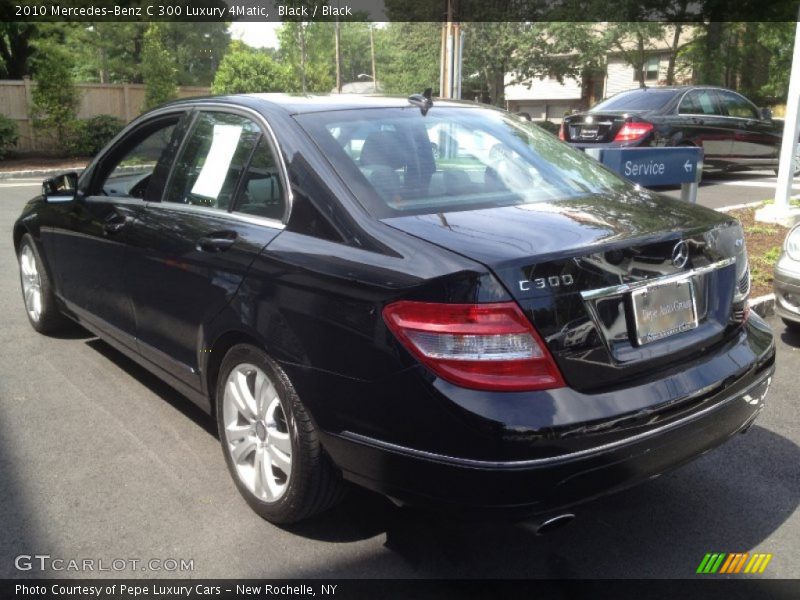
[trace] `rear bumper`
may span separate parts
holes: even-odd
[[[532,452],[530,457],[516,457],[505,460],[478,459],[423,450],[347,431],[323,434],[322,441],[327,451],[349,480],[409,505],[460,511],[503,510],[522,515],[549,513],[635,484],[688,462],[749,427],[762,409],[774,369],[774,345],[769,343],[746,371],[673,404],[659,418],[656,410],[634,423],[625,422],[608,427],[587,423],[584,429],[572,427],[561,437],[553,433],[530,437],[530,448],[549,447],[553,453]]]

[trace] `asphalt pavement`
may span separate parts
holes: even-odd
[[[227,472],[212,420],[173,390],[101,341],[78,329],[56,338],[35,334],[25,317],[11,238],[12,224],[26,200],[37,192],[38,181],[0,181],[0,343],[0,577],[57,576],[317,578],[462,577],[512,578],[523,577],[691,578],[706,552],[767,552],[775,555],[762,577],[800,578],[800,514],[800,413],[797,409],[800,336],[787,333],[780,322],[771,317],[778,345],[777,370],[765,410],[750,431],[682,468],[627,491],[576,508],[577,519],[569,527],[538,537],[530,524],[457,521],[398,509],[378,496],[355,490],[340,507],[305,524],[279,528],[258,518],[237,493]],[[774,195],[765,187],[704,184],[700,192],[732,205]],[[39,563],[62,559],[57,565],[68,570],[71,561],[93,560],[94,571],[38,571]],[[48,555],[52,558],[27,561],[26,555]],[[122,559],[126,568],[114,570],[112,561]],[[168,571],[183,560],[188,570]],[[748,176],[745,181],[762,181],[763,176]]]

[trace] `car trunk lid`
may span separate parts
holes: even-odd
[[[526,312],[553,354],[569,386],[584,391],[604,389],[647,376],[694,356],[730,335],[733,294],[737,283],[736,250],[742,246],[740,229],[733,220],[714,211],[646,193],[633,191],[615,195],[592,195],[568,200],[467,211],[386,218],[386,224],[480,262],[492,270]],[[669,330],[669,317],[664,331],[646,326],[637,322],[672,302],[694,305],[677,315],[693,316],[695,323],[688,323],[685,330],[660,334]],[[642,341],[648,331],[656,337]],[[657,281],[664,286],[647,287]]]

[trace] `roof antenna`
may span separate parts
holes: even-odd
[[[425,117],[429,109],[433,106],[432,95],[432,88],[426,88],[422,94],[414,94],[408,97],[409,103],[419,107],[422,115]]]

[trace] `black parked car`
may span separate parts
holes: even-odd
[[[43,194],[29,202],[13,229],[27,314],[34,329],[47,334],[69,316],[216,416],[224,455],[236,485],[255,511],[275,522],[294,522],[328,507],[340,497],[345,479],[377,491],[405,504],[552,515],[575,503],[641,481],[684,463],[749,427],[761,409],[773,370],[774,344],[767,325],[747,310],[749,279],[742,227],[729,216],[636,189],[535,126],[502,111],[465,103],[379,98],[248,95],[177,101],[137,118],[94,159],[78,180],[72,173],[45,182]],[[429,135],[433,130],[449,137],[434,158]]]
[[[770,109],[760,109],[742,95],[728,89],[700,86],[643,88],[619,93],[599,103],[586,112],[565,117],[558,135],[561,139],[580,147],[617,146],[696,146],[704,149],[704,167],[722,170],[761,169],[773,169],[777,171],[783,130],[782,122],[773,121]],[[800,158],[796,153],[794,159],[794,173],[800,172]]]

